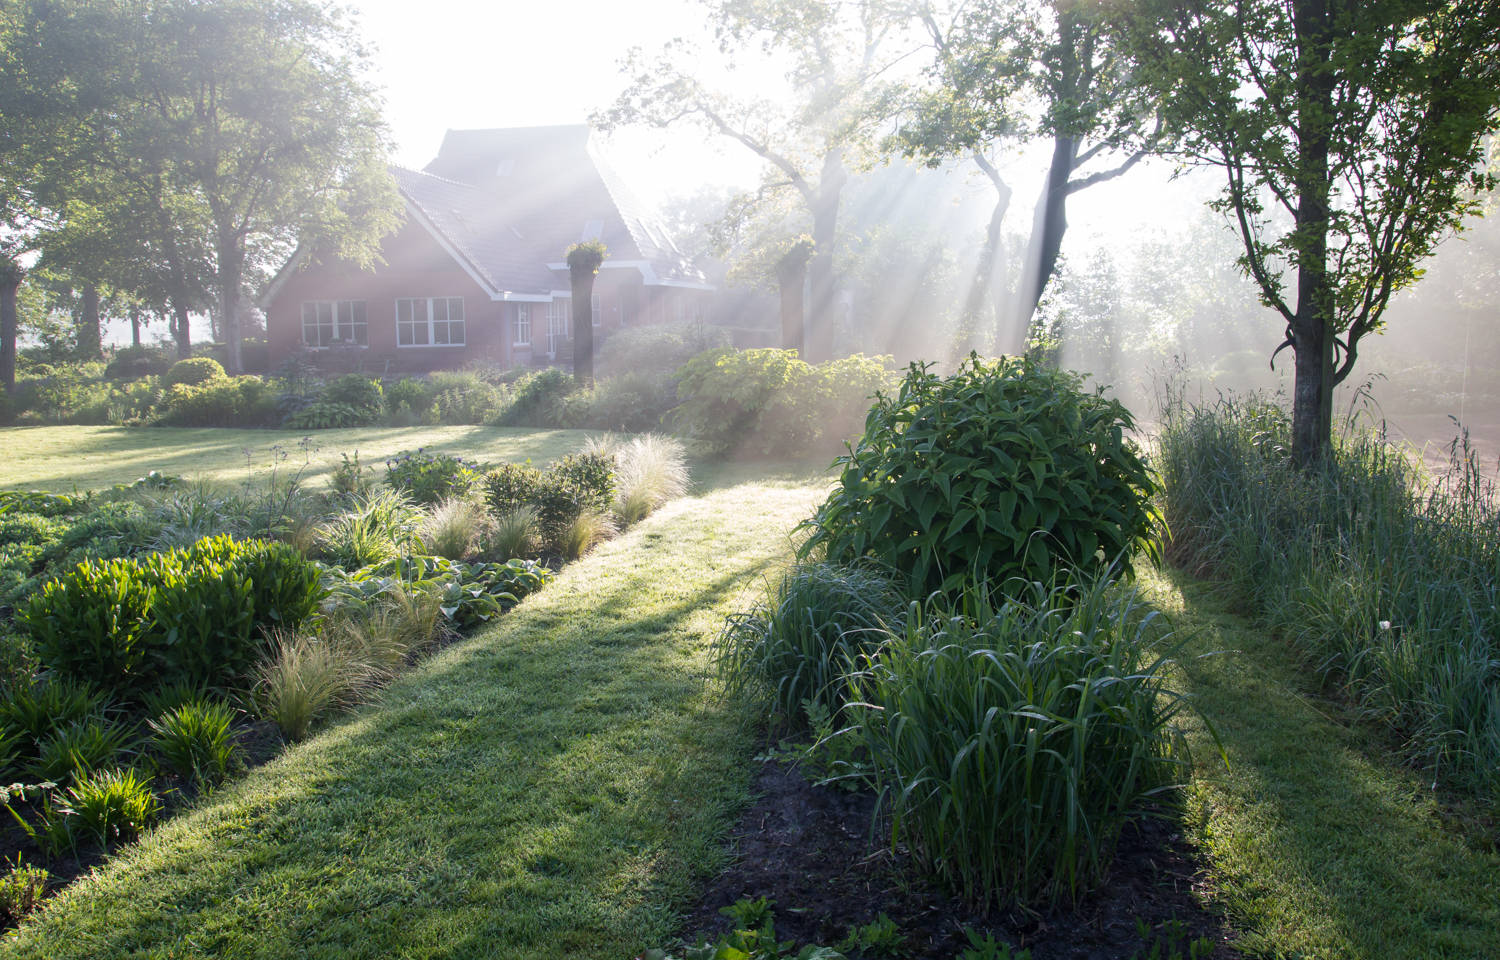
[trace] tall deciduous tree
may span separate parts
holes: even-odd
[[[575,244],[567,249],[565,258],[569,268],[572,305],[573,335],[573,359],[575,379],[580,386],[589,387],[593,385],[593,336],[592,303],[594,282],[602,263],[608,254],[603,242],[593,240]]]
[[[1105,23],[1098,0],[1027,0],[1009,3],[938,3],[922,0],[913,9],[929,35],[936,54],[929,72],[933,85],[918,95],[897,139],[907,153],[935,163],[954,156],[970,158],[996,189],[996,199],[964,310],[972,325],[987,304],[994,302],[997,351],[1021,352],[1029,323],[1056,269],[1067,224],[1067,199],[1075,193],[1123,174],[1148,154],[1156,133],[1153,103],[1131,79],[1128,61],[1118,52]],[[1045,181],[1036,202],[1030,239],[1016,289],[1005,290],[1002,227],[1013,195],[994,157],[999,150],[1041,138],[1052,141]]]
[[[1478,195],[1495,184],[1480,168],[1484,141],[1500,121],[1500,2],[1489,0],[1142,0],[1121,8],[1119,27],[1135,53],[1138,77],[1159,93],[1184,155],[1222,168],[1226,189],[1216,205],[1231,217],[1243,240],[1242,268],[1257,282],[1263,301],[1285,321],[1284,347],[1294,351],[1293,459],[1306,467],[1323,459],[1331,441],[1333,388],[1353,371],[1362,338],[1379,328],[1392,294],[1415,281],[1436,243],[1479,209]]]
[[[376,258],[380,238],[395,226],[400,205],[385,165],[386,140],[376,95],[363,74],[367,55],[340,10],[312,0],[95,0],[87,5],[38,0],[4,0],[21,43],[10,43],[18,81],[0,103],[29,123],[32,134],[25,146],[39,198],[51,209],[92,211],[92,238],[102,237],[108,252],[89,261],[111,275],[82,278],[119,282],[131,265],[150,264],[147,286],[165,294],[178,316],[179,344],[186,337],[186,313],[201,304],[204,273],[211,285],[232,371],[241,370],[239,321],[247,280],[284,259],[299,240],[307,249],[367,265]]]
[[[705,0],[723,60],[733,73],[738,57],[748,53],[756,64],[764,64],[770,54],[786,59],[789,97],[756,96],[754,80],[734,93],[723,92],[679,65],[695,60],[691,46],[680,39],[649,58],[635,51],[625,65],[631,83],[611,108],[593,118],[603,128],[639,123],[662,127],[691,123],[742,145],[766,163],[766,180],[757,196],[774,203],[781,191],[795,192],[810,222],[813,251],[807,267],[811,298],[805,334],[807,360],[828,360],[834,349],[836,286],[834,263],[841,193],[849,178],[848,162],[868,148],[879,120],[888,112],[889,71],[901,55],[890,50],[904,20],[894,5],[876,0],[830,3],[823,0]]]

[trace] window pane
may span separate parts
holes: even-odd
[[[443,299],[434,299],[429,301],[431,312],[431,317],[434,325],[441,323],[446,324],[448,319],[447,300]]]
[[[448,331],[450,339],[449,342],[455,345],[461,345],[465,344],[465,325],[463,321],[459,320],[449,322]]]

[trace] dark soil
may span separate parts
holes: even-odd
[[[1171,957],[1174,948],[1186,957],[1190,939],[1207,938],[1214,946],[1212,956],[1224,960],[1240,956],[1231,946],[1234,936],[1222,918],[1203,905],[1206,893],[1201,866],[1170,820],[1150,820],[1126,829],[1106,886],[1085,898],[1076,909],[1033,915],[1017,912],[981,917],[947,893],[918,878],[903,852],[891,853],[884,833],[870,836],[874,796],[813,785],[793,766],[773,761],[763,767],[756,783],[761,798],[746,811],[733,836],[733,864],[712,881],[683,923],[691,942],[715,939],[730,928],[719,909],[744,897],[773,899],[777,938],[804,944],[836,945],[855,926],[871,922],[883,911],[907,938],[901,956],[915,960],[953,960],[969,943],[963,927],[1032,952],[1033,960],[1109,960],[1150,956]],[[1141,922],[1151,925],[1148,937],[1140,936]],[[1159,942],[1162,953],[1150,954]]]

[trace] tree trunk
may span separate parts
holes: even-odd
[[[238,376],[243,373],[238,310],[240,301],[240,288],[243,271],[243,251],[235,237],[221,237],[217,247],[218,261],[219,303],[221,330],[226,347],[226,367],[229,374]]]
[[[18,333],[17,292],[24,274],[18,265],[7,259],[0,259],[0,383],[8,393],[13,393],[15,386],[17,337]]]
[[[1292,326],[1292,343],[1295,356],[1292,433],[1292,458],[1297,467],[1312,468],[1323,460],[1331,443],[1333,374],[1333,290],[1327,270],[1327,240],[1330,224],[1329,119],[1333,114],[1334,74],[1328,64],[1332,46],[1330,24],[1325,0],[1299,0],[1292,10],[1298,45],[1298,168],[1297,172],[1298,206],[1295,218],[1298,241],[1298,291],[1296,313]]]
[[[572,299],[573,343],[573,364],[575,380],[580,387],[591,387],[594,381],[593,362],[592,298],[596,275],[595,271],[570,267],[570,283]]]
[[[192,352],[189,308],[184,300],[174,296],[171,301],[171,305],[174,315],[169,322],[176,345],[178,359],[186,359],[191,357]]]
[[[129,317],[131,325],[132,346],[136,348],[141,347],[141,314],[139,308],[132,306],[129,311]]]
[[[1003,283],[1005,271],[1003,225],[1013,193],[986,162],[983,166],[997,190],[996,202],[986,229],[986,234],[964,309],[965,325],[975,333],[987,327],[991,330],[992,352],[1005,353],[1005,346],[1014,339],[1004,327],[1008,311],[1009,292]],[[983,314],[987,310],[992,314],[987,323]]]
[[[806,244],[797,243],[777,261],[776,270],[779,289],[782,332],[781,348],[799,351],[799,356],[805,357],[805,317],[804,290],[806,282],[809,249]]]
[[[825,154],[815,201],[811,208],[814,250],[808,268],[811,304],[804,336],[805,353],[803,359],[810,363],[825,362],[833,357],[836,327],[836,288],[833,267],[833,250],[835,245],[841,190],[847,180],[841,149],[836,148]]]
[[[80,316],[77,329],[77,356],[83,361],[98,360],[102,354],[102,343],[100,309],[100,298],[97,285],[87,282],[82,289]]]
[[[1054,148],[1042,194],[1036,204],[1032,235],[1017,294],[1018,322],[1014,325],[1024,342],[1014,345],[1018,353],[1026,350],[1024,340],[1056,267],[1063,238],[1067,228],[1066,207],[1069,179],[1075,167],[1078,145],[1074,137],[1059,135],[1054,138]]]

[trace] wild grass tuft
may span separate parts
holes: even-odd
[[[153,733],[150,743],[151,749],[166,767],[194,784],[200,789],[213,787],[223,780],[238,764],[237,748],[230,729],[235,715],[233,709],[225,702],[203,699],[183,703],[165,712],[149,723]]]
[[[824,716],[836,716],[846,692],[845,676],[885,639],[885,631],[901,623],[905,602],[891,580],[872,567],[845,567],[821,563],[805,563],[794,566],[777,582],[767,598],[749,612],[730,615],[714,649],[719,674],[732,692],[758,686],[768,690],[776,710],[795,723],[800,720],[809,703]]]
[[[617,524],[610,514],[598,510],[584,509],[560,528],[555,535],[554,549],[566,560],[577,560],[599,543],[612,537],[618,532]]]
[[[424,550],[429,554],[453,560],[461,560],[472,554],[488,522],[484,507],[468,496],[459,496],[446,499],[434,505],[421,522],[419,534]]]
[[[892,633],[868,667],[852,676],[846,733],[868,750],[871,773],[891,814],[892,842],[907,844],[920,865],[952,886],[971,904],[984,907],[1069,901],[1104,881],[1120,831],[1188,772],[1173,721],[1184,703],[1165,689],[1166,661],[1150,652],[1150,619],[1133,595],[1101,577],[1078,585],[1027,585],[995,608],[986,596],[967,594],[963,612],[913,609],[903,630]]]
[[[521,505],[496,516],[480,535],[479,552],[481,558],[488,561],[502,562],[519,558],[528,559],[537,557],[541,547],[541,527],[537,510],[532,505]]]
[[[274,722],[289,740],[297,741],[306,737],[315,723],[346,703],[356,699],[359,693],[376,679],[364,658],[348,643],[338,642],[337,638],[296,634],[274,638],[270,657],[260,667],[257,685],[257,697],[264,717]]]
[[[1164,488],[1164,509],[1174,535],[1168,557],[1191,572],[1218,580],[1235,604],[1294,644],[1327,684],[1343,688],[1369,716],[1400,733],[1410,758],[1444,780],[1492,797],[1500,788],[1500,548],[1500,508],[1464,438],[1454,441],[1450,471],[1437,479],[1378,433],[1356,432],[1337,441],[1330,461],[1311,472],[1289,464],[1289,421],[1278,407],[1253,399],[1224,398],[1206,407],[1171,402],[1165,412],[1157,458]]]
[[[18,854],[15,862],[0,878],[0,917],[12,924],[18,924],[34,910],[44,896],[49,874],[46,869],[21,862]]]
[[[63,793],[68,814],[65,822],[71,835],[90,837],[103,847],[111,842],[132,839],[160,814],[161,807],[152,790],[152,780],[131,769],[112,769],[83,775]]]
[[[690,481],[683,444],[677,440],[653,434],[643,434],[617,446],[614,451],[617,465],[615,513],[624,526],[636,523],[668,501],[684,494]]]
[[[30,769],[37,779],[59,783],[115,764],[122,754],[130,752],[136,739],[135,729],[112,721],[103,716],[96,716],[59,726],[38,744],[38,759]]]

